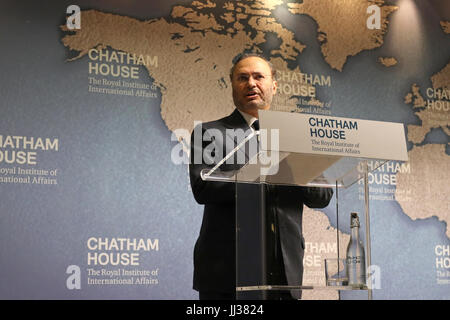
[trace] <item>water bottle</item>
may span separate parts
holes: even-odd
[[[365,253],[363,244],[359,236],[359,230],[360,224],[358,214],[352,211],[351,216],[350,224],[351,232],[351,237],[347,249],[347,267],[348,285],[352,286],[361,287],[366,285],[365,262]]]

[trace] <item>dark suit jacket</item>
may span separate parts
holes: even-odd
[[[202,124],[195,128],[191,138],[191,159],[189,168],[192,191],[196,201],[200,204],[205,205],[202,224],[199,236],[194,249],[194,289],[200,291],[227,292],[234,292],[236,280],[235,275],[235,199],[236,187],[234,183],[224,182],[203,181],[200,176],[201,169],[211,168],[216,164],[208,164],[204,161],[200,164],[194,164],[194,154],[203,155],[203,151],[206,147],[210,148],[212,143],[216,150],[222,150],[223,158],[240,142],[226,135],[226,129],[235,129],[250,130],[246,121],[236,109],[233,113],[226,117],[218,120]],[[302,234],[302,217],[303,203],[312,208],[322,208],[328,205],[333,193],[332,189],[290,186],[263,185],[270,211],[276,215],[279,232],[279,238],[287,281],[289,285],[302,285],[304,241]],[[194,136],[197,129],[197,135],[202,135],[209,129],[215,129],[223,135],[217,135],[210,141],[195,141]],[[225,164],[220,167],[222,171],[239,169],[243,164]],[[247,162],[251,155],[246,149],[245,159]]]

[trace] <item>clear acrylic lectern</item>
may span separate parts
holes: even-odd
[[[365,290],[368,294],[368,299],[372,299],[372,273],[366,272],[366,283],[359,286],[349,285],[345,279],[346,249],[350,235],[341,233],[341,226],[349,227],[351,210],[359,212],[365,256],[365,265],[369,271],[372,265],[371,256],[370,216],[369,203],[369,174],[379,168],[392,159],[387,160],[378,158],[335,155],[283,151],[279,149],[271,150],[263,144],[251,155],[248,144],[259,132],[253,132],[218,164],[212,168],[203,170],[201,174],[203,180],[227,182],[236,184],[236,287],[237,299],[270,299],[270,291],[280,290],[294,293],[307,290]],[[334,233],[333,240],[335,244],[325,244],[329,247],[325,260],[319,262],[323,281],[303,281],[302,285],[280,285],[278,276],[273,273],[272,263],[281,252],[277,240],[285,230],[279,228],[276,216],[267,204],[275,197],[290,196],[269,192],[274,186],[289,186],[324,187],[333,188],[334,192],[333,200],[326,209],[336,217],[333,223],[336,228],[329,228],[323,232]],[[246,163],[233,170],[222,170],[222,164],[239,151],[249,155]],[[289,244],[295,246],[306,246],[304,241]],[[307,264],[312,261],[302,260]],[[305,220],[302,227],[305,229]],[[279,139],[285,139],[284,135]]]
[[[330,187],[334,189],[335,202],[333,206],[336,213],[336,246],[335,259],[340,260],[345,259],[345,250],[346,244],[339,237],[339,223],[343,224],[349,221],[350,212],[340,212],[339,195],[357,184],[359,190],[363,190],[363,198],[360,191],[356,196],[357,201],[363,200],[363,204],[355,205],[363,218],[362,226],[365,226],[365,250],[366,266],[371,266],[369,201],[368,174],[385,164],[388,160],[377,160],[375,165],[368,166],[368,159],[331,156],[300,154],[274,151],[261,151],[238,171],[205,170],[202,173],[202,178],[211,181],[226,181],[236,184],[236,281],[237,299],[268,299],[270,290],[324,290],[369,290],[369,299],[371,294],[369,287],[356,287],[348,286],[343,283],[332,284],[326,281],[312,285],[295,286],[279,285],[271,280],[271,262],[275,254],[281,254],[277,251],[276,242],[277,233],[276,218],[267,210],[268,195],[267,188],[273,185],[306,186],[311,187]],[[261,163],[260,159],[274,158],[274,152],[279,152],[278,158],[279,162],[274,164],[269,168]],[[304,242],[292,245],[304,246]],[[327,270],[323,269],[324,275]]]

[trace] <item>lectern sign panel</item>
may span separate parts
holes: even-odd
[[[313,154],[334,155],[349,157],[367,158],[408,161],[403,123],[398,123],[366,120],[315,115],[272,111],[259,111],[261,129],[279,129],[279,151]],[[270,141],[267,145],[273,147],[277,145]]]

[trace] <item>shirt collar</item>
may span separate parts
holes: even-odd
[[[237,109],[244,118],[251,129],[252,127],[252,125],[254,121],[258,120],[257,118],[238,109]]]

